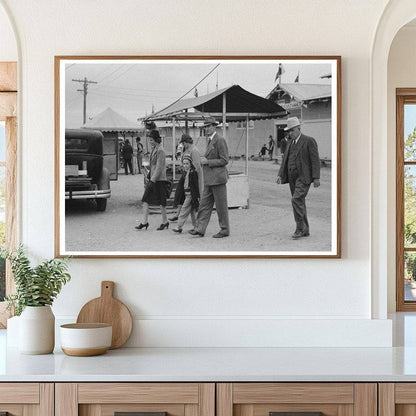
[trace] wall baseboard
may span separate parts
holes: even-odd
[[[125,346],[130,347],[392,347],[392,320],[352,319],[218,319],[151,319],[141,318],[134,320],[132,336]],[[57,317],[57,324],[71,322],[71,319]]]

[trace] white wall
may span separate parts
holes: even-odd
[[[10,20],[5,10],[0,6],[0,61],[18,61],[18,52],[17,47],[16,40]]]
[[[52,257],[54,252],[54,88],[53,55],[142,55],[195,54],[218,55],[238,54],[269,55],[341,55],[343,60],[342,147],[342,259],[205,260],[73,259],[71,270],[73,279],[55,303],[54,311],[59,318],[72,320],[85,302],[99,293],[99,282],[104,279],[113,280],[118,284],[117,296],[127,304],[137,320],[132,345],[386,345],[391,342],[391,328],[382,308],[372,316],[371,226],[370,65],[372,39],[387,0],[316,0],[278,0],[189,2],[185,1],[92,0],[88,1],[44,0],[29,2],[22,0],[0,0],[10,11],[21,40],[21,165],[21,239],[37,257]],[[3,53],[0,45],[0,61]]]
[[[416,88],[416,26],[405,26],[398,32],[393,41],[391,46],[388,63],[388,131],[387,152],[389,156],[387,160],[388,180],[388,210],[389,214],[388,229],[388,294],[389,292],[388,302],[389,312],[395,312],[396,278],[396,265],[395,261],[396,239],[396,214],[395,202],[396,188],[395,180],[396,172],[396,88]]]

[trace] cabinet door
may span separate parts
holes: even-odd
[[[219,383],[217,387],[217,416],[377,416],[377,385],[372,383],[238,383]]]
[[[416,383],[379,383],[379,412],[380,416],[416,416]]]
[[[211,383],[79,383],[75,384],[63,383],[55,385],[55,400],[56,404],[55,411],[55,416],[108,416],[121,415],[128,413],[132,416],[136,413],[140,416],[215,416],[215,384]]]
[[[0,415],[15,416],[53,416],[54,412],[54,385],[50,383],[0,383]]]

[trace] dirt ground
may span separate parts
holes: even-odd
[[[213,254],[248,252],[255,254],[271,253],[275,254],[312,252],[321,254],[331,250],[331,167],[321,168],[321,187],[315,188],[311,187],[306,200],[311,236],[295,240],[290,237],[295,228],[288,184],[276,185],[276,177],[280,165],[267,161],[249,161],[249,178],[250,200],[249,209],[229,209],[231,233],[229,238],[217,239],[210,238],[219,230],[217,215],[213,212],[205,237],[193,237],[186,232],[192,227],[189,217],[182,234],[175,233],[171,230],[177,223],[171,223],[169,229],[161,231],[155,229],[162,223],[160,214],[149,215],[149,229],[139,231],[134,228],[140,221],[142,211],[140,199],[143,193],[143,175],[125,175],[121,171],[117,180],[111,182],[111,195],[105,212],[96,212],[94,202],[84,201],[73,201],[66,206],[65,230],[66,252],[116,252],[120,254],[139,252],[162,254],[168,252],[185,252]],[[244,171],[244,161],[231,161],[229,167],[230,171]]]

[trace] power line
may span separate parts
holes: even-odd
[[[131,70],[134,66],[133,64],[129,64],[127,69],[123,72],[122,72],[112,79],[106,84],[108,84],[113,82],[119,78],[124,75]],[[96,90],[98,90],[106,86],[101,80],[100,85]],[[117,70],[112,72],[109,76],[110,76],[120,69],[122,67],[118,68],[117,69]],[[103,79],[109,78],[108,77],[108,76],[104,78]]]
[[[89,93],[91,94],[102,95],[112,97],[127,97],[140,98],[144,99],[149,98],[153,100],[158,99],[158,100],[162,99],[171,100],[175,98],[171,95],[167,95],[155,97],[154,95],[148,94],[132,94],[121,91],[116,91],[96,90],[90,90]]]
[[[124,89],[134,91],[138,91],[155,92],[163,92],[174,93],[174,91],[170,90],[162,90],[144,89],[140,88],[124,87],[116,87],[108,85],[107,84],[106,88],[111,88]]]
[[[219,66],[220,66],[220,63],[219,63],[211,70],[196,84],[191,88],[184,94],[175,101],[152,115],[153,116],[154,116],[163,111],[167,108],[175,104],[192,91],[203,81]]]
[[[81,97],[81,95],[76,95],[76,96],[69,100],[65,102],[65,105],[67,108],[71,106],[77,102]]]
[[[104,75],[104,76],[101,80],[97,81],[101,84],[104,80],[108,78],[121,69],[122,69],[122,65],[118,65],[117,68],[106,75]],[[105,70],[104,71],[105,73]]]
[[[155,102],[154,97],[143,97],[139,99],[135,96],[129,96],[113,94],[110,94],[98,92],[92,92],[91,90],[90,94],[96,97],[103,97],[109,99],[119,100],[123,100],[133,102]],[[163,99],[157,101],[164,103],[164,102],[168,103],[171,102],[172,98],[170,97],[166,97]]]

